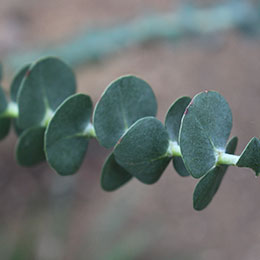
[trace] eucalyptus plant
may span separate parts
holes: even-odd
[[[227,101],[219,93],[212,91],[204,91],[192,98],[188,97],[181,97],[172,104],[166,115],[164,124],[156,118],[157,106],[156,98],[149,84],[140,78],[130,75],[123,76],[110,83],[93,109],[92,99],[86,94],[76,94],[76,80],[72,69],[57,57],[47,57],[25,66],[15,75],[10,88],[10,99],[7,98],[3,88],[0,88],[0,139],[6,138],[12,124],[19,138],[16,147],[16,159],[20,165],[30,167],[45,160],[55,172],[63,176],[74,174],[78,171],[83,161],[91,138],[96,138],[100,145],[112,150],[105,162],[102,170],[101,181],[102,188],[107,191],[114,191],[134,178],[145,184],[153,184],[158,181],[166,168],[171,161],[177,173],[183,177],[190,176],[199,179],[193,195],[193,205],[196,210],[201,210],[207,207],[216,193],[229,166],[248,167],[254,170],[258,177],[260,170],[260,140],[256,137],[252,138],[241,155],[234,155],[238,140],[237,136],[229,139],[232,126],[232,113]],[[2,80],[2,70],[0,74]]]

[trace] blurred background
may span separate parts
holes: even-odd
[[[239,137],[238,155],[252,136],[259,136],[260,128],[259,114],[260,104],[260,57],[259,22],[260,10],[258,1],[219,1],[201,0],[187,2],[179,0],[105,0],[55,0],[1,0],[0,15],[0,58],[5,68],[4,88],[8,89],[15,71],[23,64],[40,56],[49,54],[60,56],[75,68],[79,91],[90,95],[95,103],[107,85],[117,77],[126,74],[136,74],[150,83],[158,99],[158,118],[163,121],[168,108],[176,98],[185,95],[192,96],[205,89],[218,91],[227,99],[233,112],[233,134]],[[197,180],[178,176],[170,165],[158,183],[152,186],[144,185],[134,180],[116,192],[110,193],[103,192],[99,184],[102,165],[109,151],[100,147],[95,140],[90,143],[87,156],[79,172],[72,177],[60,177],[45,164],[29,169],[20,167],[14,159],[16,136],[13,133],[0,144],[0,259],[23,260],[89,260],[154,259],[189,260],[214,260],[225,259],[258,260],[260,253],[260,208],[258,202],[260,195],[260,183],[251,170],[231,167],[212,203],[202,213],[192,209],[192,194]]]

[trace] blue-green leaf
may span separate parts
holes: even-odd
[[[195,189],[193,196],[193,205],[194,209],[198,210],[202,210],[206,208],[209,204],[218,190],[221,183],[228,167],[227,165],[218,165],[199,181]],[[226,149],[226,153],[233,154],[234,154],[235,151],[237,146],[238,138],[234,136],[229,142]]]
[[[178,157],[174,156],[172,160],[173,165],[176,171],[180,176],[185,177],[190,176],[190,174],[187,170],[184,164],[182,157]]]
[[[0,85],[0,114],[2,114],[7,109],[8,103],[7,98],[6,100],[6,95],[2,87]]]
[[[90,137],[91,126],[90,121],[92,113],[92,102],[89,96],[82,94],[75,94],[64,101],[56,111],[47,128],[45,136],[45,148],[47,161],[54,170],[61,175],[70,175],[75,173],[80,167],[85,155]]]
[[[18,140],[18,142],[16,148],[16,158],[18,162],[20,165],[28,167],[29,166],[33,166],[45,160],[44,149],[44,136],[45,128],[43,127],[34,127],[32,128],[26,129],[21,135]]]
[[[211,91],[206,91],[195,96],[185,112],[182,121],[180,133],[180,147],[185,166],[194,178],[200,178],[211,170],[216,166],[218,151],[224,151],[232,126],[232,116],[230,108],[227,102],[219,93]]]
[[[132,178],[132,175],[130,174],[116,162],[115,158],[113,153],[111,153],[106,160],[102,170],[101,183],[102,188],[106,191],[113,191],[119,188],[126,183]]]
[[[30,67],[30,65],[25,65],[22,69],[17,72],[16,75],[15,75],[10,87],[10,95],[11,99],[13,102],[17,102],[17,96],[23,80],[25,78],[28,71]]]
[[[237,163],[237,166],[240,167],[248,167],[254,170],[257,176],[260,174],[260,141],[258,138],[254,137],[253,137],[248,144],[242,153]]]
[[[167,113],[165,121],[165,125],[170,137],[171,141],[176,143],[179,144],[179,134],[181,123],[182,118],[185,111],[187,107],[191,101],[191,97],[181,97],[174,102],[169,109]],[[179,175],[183,177],[188,176],[190,175],[186,168],[185,167],[184,163],[181,157],[173,157],[173,165],[176,171]]]
[[[59,105],[69,96],[75,93],[76,89],[76,80],[73,72],[67,65],[57,58],[49,57],[40,60],[30,66],[29,70],[27,71],[26,76],[22,82],[22,85],[18,93],[17,102],[18,100],[19,114],[18,123],[21,128],[28,128],[33,126],[46,125],[52,112],[54,112]]]
[[[0,117],[0,140],[4,139],[8,134],[10,129],[11,123],[11,119],[6,117]],[[8,104],[5,93],[2,87],[0,85],[0,114],[2,114],[6,111]]]
[[[169,136],[165,128],[160,121],[153,117],[147,117],[139,120],[131,126],[124,136],[120,139],[115,147],[114,153],[116,161],[127,171],[142,182],[148,184],[153,184],[158,180],[169,163],[170,159],[167,152],[169,144]]]
[[[94,112],[93,122],[98,140],[101,145],[107,148],[113,147],[119,139],[136,120],[148,116],[156,116],[157,106],[156,99],[150,86],[144,81],[134,76],[125,76],[116,80],[109,85],[103,94],[96,106]]]
[[[179,134],[181,123],[182,118],[185,111],[187,107],[191,101],[191,98],[189,97],[184,96],[176,100],[171,106],[168,111],[166,115],[165,122],[165,126],[167,131],[168,131],[171,141],[175,141],[175,142],[179,143]]]
[[[11,119],[9,118],[0,118],[0,140],[4,139],[8,134],[10,130],[11,123]]]
[[[3,67],[1,63],[0,64],[0,84],[3,78]]]

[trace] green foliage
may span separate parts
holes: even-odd
[[[175,101],[169,109],[166,115],[165,124],[165,126],[168,132],[170,138],[172,142],[176,142],[178,146],[179,144],[179,134],[181,123],[182,118],[187,106],[188,106],[191,101],[191,97],[182,97]],[[173,165],[176,171],[179,175],[183,177],[188,176],[190,175],[185,166],[183,161],[181,157],[174,157],[173,160]]]
[[[82,94],[75,94],[64,101],[58,108],[54,114],[48,125],[45,136],[45,149],[47,160],[51,167],[61,175],[69,175],[75,173],[79,168],[84,158],[87,148],[89,140],[91,136],[89,132],[91,129],[90,121],[92,113],[92,102],[89,96]]]
[[[18,123],[21,128],[28,128],[34,126],[45,125],[49,118],[49,114],[55,111],[57,108],[66,98],[75,93],[76,89],[76,82],[73,71],[64,63],[58,59],[50,57],[48,58],[42,59],[31,65],[24,78],[20,87],[17,100],[19,109],[19,114]]]
[[[36,164],[45,160],[45,155],[43,147],[44,141],[44,137],[45,127],[33,127],[28,129],[27,129],[23,132],[19,138],[16,148],[16,158],[19,164],[23,166],[31,166],[36,165]]]
[[[117,163],[114,157],[114,153],[111,153],[106,160],[102,170],[101,183],[101,187],[106,191],[113,191],[119,188],[126,183],[131,180],[133,176]]]
[[[8,134],[11,126],[11,120],[12,119],[1,116],[1,114],[4,114],[7,108],[8,104],[8,102],[5,95],[4,91],[0,85],[0,140],[4,139]]]
[[[20,87],[24,78],[25,78],[27,73],[29,73],[29,71],[30,65],[26,65],[19,71],[18,71],[16,75],[15,75],[10,87],[10,97],[13,102],[17,102],[17,98]]]
[[[199,181],[195,189],[193,196],[193,205],[196,210],[202,210],[207,207],[207,206],[211,201],[219,188],[220,185],[228,167],[227,165],[218,165]],[[234,154],[235,151],[237,146],[238,138],[234,136],[229,142],[226,149],[226,153],[230,154]]]
[[[242,167],[247,167],[252,168],[255,172],[257,176],[260,174],[260,141],[258,138],[254,137],[253,137],[248,144],[242,153],[237,163],[237,166]]]
[[[157,104],[156,99],[150,86],[145,81],[133,76],[124,76],[111,83],[104,92],[101,98],[95,108],[93,120],[96,133],[97,139],[101,145],[107,148],[113,147],[119,139],[135,121],[143,117],[150,116],[155,116],[157,111]]]
[[[118,142],[114,151],[116,161],[131,174],[142,182],[148,184],[154,184],[160,177],[170,161],[170,158],[167,152],[169,143],[169,136],[165,128],[160,121],[153,117],[147,117],[139,120],[134,124],[129,129]]]
[[[219,93],[211,91],[206,91],[195,96],[192,101],[186,109],[182,121],[180,136],[180,146],[185,165],[187,169],[193,177],[198,178],[202,177],[216,166],[218,158],[218,151],[224,150],[232,127],[232,115],[229,106],[224,98]]]
[[[201,179],[195,189],[193,199],[193,205],[196,210],[202,210],[208,205],[216,193],[229,165],[252,168],[258,176],[260,172],[260,142],[259,138],[253,138],[240,156],[234,154],[238,138],[234,138],[227,144],[232,125],[232,116],[230,108],[225,99],[219,93],[212,91],[206,91],[198,94],[192,100],[188,97],[183,97],[175,101],[168,111],[165,120],[165,125],[155,118],[157,107],[156,99],[150,86],[142,79],[129,75],[121,77],[109,84],[95,108],[93,113],[91,98],[84,94],[75,94],[76,88],[76,82],[73,71],[59,59],[52,57],[47,57],[24,67],[17,73],[12,82],[9,102],[2,88],[0,88],[0,139],[4,138],[8,133],[12,121],[18,137],[16,156],[18,163],[24,166],[32,166],[45,160],[59,175],[71,175],[78,171],[84,159],[90,138],[96,138],[100,144],[106,148],[113,148],[103,167],[101,179],[101,187],[107,191],[113,191],[125,184],[134,177],[145,184],[152,184],[158,181],[171,160],[175,169],[180,176],[190,176]]]
[[[2,87],[0,87],[0,114],[4,113],[8,105],[8,101],[7,101],[5,93]]]
[[[3,77],[3,68],[1,62],[0,64],[0,83],[2,81]]]
[[[0,118],[0,140],[4,139],[8,134],[11,126],[11,120],[8,118]]]

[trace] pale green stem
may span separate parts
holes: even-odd
[[[94,127],[92,123],[89,123],[85,129],[84,134],[88,137],[92,138],[96,138],[96,135]]]
[[[168,147],[167,154],[169,157],[176,156],[182,156],[181,153],[180,147],[177,142],[169,141],[169,145]]]
[[[41,125],[46,127],[52,118],[54,114],[54,112],[49,108],[47,108],[45,115],[41,123]]]
[[[220,165],[236,165],[240,157],[240,156],[235,155],[226,153],[221,151],[219,151],[217,152],[218,156],[217,164]],[[180,147],[177,142],[169,141],[169,145],[168,147],[167,154],[169,157],[178,156],[176,157],[180,157],[182,156],[181,152]]]
[[[240,157],[240,156],[235,155],[231,154],[229,154],[222,152],[221,154],[220,152],[218,159],[217,164],[232,165],[236,165]]]
[[[19,114],[19,112],[17,104],[18,103],[10,102],[7,107],[5,111],[0,115],[1,118],[17,118]]]

